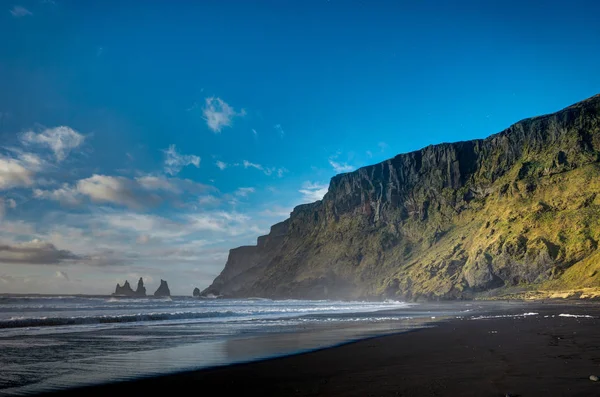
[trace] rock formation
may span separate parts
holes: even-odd
[[[524,120],[486,139],[434,145],[332,178],[327,193],[321,201],[296,207],[287,220],[273,226],[269,234],[258,238],[257,245],[232,249],[223,271],[202,294],[242,297],[255,296],[282,298],[368,298],[437,299],[470,298],[482,293],[525,287],[550,289],[600,286],[600,253],[597,249],[600,238],[600,96],[596,96],[555,113]]]
[[[137,288],[135,292],[135,295],[138,296],[146,296],[146,289],[144,286],[143,279],[140,277]]]
[[[123,286],[120,286],[120,284],[117,284],[115,291],[112,295],[129,296],[133,296],[136,294],[135,293],[132,289],[128,281],[126,280]]]
[[[115,290],[114,294],[112,295],[127,296],[146,297],[146,290],[143,283],[143,279],[140,277],[137,287],[136,291],[133,291],[127,279],[122,287],[118,283]]]
[[[199,297],[200,296],[200,292],[199,288],[195,287],[197,288],[194,288],[193,292],[193,296],[195,297]]]
[[[154,296],[162,297],[169,296],[170,296],[170,291],[168,285],[166,281],[161,279],[160,285],[158,289],[155,291]]]

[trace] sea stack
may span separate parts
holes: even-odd
[[[194,288],[193,292],[193,296],[195,297],[199,297],[200,296],[200,292],[199,288],[195,287],[197,288]]]
[[[122,287],[120,284],[117,284],[115,291],[112,295],[129,296],[133,296],[136,294],[135,293],[132,289],[127,279]]]
[[[145,297],[146,295],[146,289],[144,286],[143,280],[140,276],[135,294],[136,296],[140,296]]]
[[[159,287],[153,295],[159,297],[170,296],[170,291],[168,285],[166,281],[161,279],[161,282]]]

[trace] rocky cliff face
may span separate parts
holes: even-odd
[[[487,139],[435,145],[331,178],[328,192],[321,201],[296,207],[289,219],[272,227],[270,234],[258,238],[257,245],[232,249],[224,269],[203,295],[321,298],[396,297],[407,299],[469,298],[488,290],[518,286],[549,288],[581,286],[600,286],[600,263],[597,248],[600,235],[600,96],[596,96],[553,114],[524,120]]]

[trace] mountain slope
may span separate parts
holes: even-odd
[[[205,291],[205,295],[321,298],[398,297],[406,299],[469,298],[488,290],[505,290],[510,287],[563,288],[600,286],[600,256],[597,251],[600,235],[600,94],[553,114],[524,120],[486,139],[434,145],[332,178],[328,192],[321,201],[296,207],[289,219],[272,227],[270,235],[259,237],[257,245],[232,249],[224,270]]]

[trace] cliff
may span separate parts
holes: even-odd
[[[600,256],[597,249],[600,234],[600,94],[553,114],[524,120],[486,139],[434,145],[332,178],[328,192],[321,201],[296,207],[287,220],[272,227],[270,234],[258,238],[257,245],[232,249],[223,271],[203,293],[233,297],[257,296],[279,298],[369,298],[438,299],[471,298],[480,294],[517,288],[550,289],[600,287]]]

